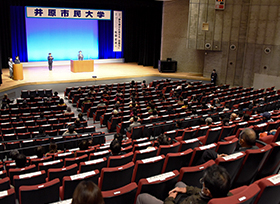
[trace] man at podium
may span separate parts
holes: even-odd
[[[51,53],[49,53],[48,60],[49,71],[52,71],[52,67],[53,61],[54,58],[52,57]]]
[[[79,51],[78,58],[78,60],[81,60],[79,61],[83,60],[84,56],[83,57],[82,51]]]

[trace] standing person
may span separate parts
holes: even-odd
[[[216,84],[217,74],[215,69],[213,69],[211,76],[211,84],[212,82],[215,86]]]
[[[16,58],[14,62],[16,64],[20,64],[19,56],[16,56]]]
[[[51,53],[49,53],[48,60],[49,71],[52,71],[52,67],[53,61],[54,58],[52,57]]]
[[[10,73],[10,78],[13,78],[13,65],[14,63],[12,59],[13,58],[9,58],[8,64]]]
[[[80,52],[79,50],[78,59],[78,60],[82,61],[84,57],[81,50]]]

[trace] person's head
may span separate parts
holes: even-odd
[[[51,56],[51,53],[49,53],[49,56]]]
[[[18,154],[15,160],[16,166],[16,167],[21,168],[25,167],[26,165],[26,156],[23,154]]]
[[[52,153],[56,153],[57,151],[57,145],[55,143],[51,142],[49,146],[49,152]]]
[[[239,143],[241,147],[251,147],[255,145],[256,141],[257,137],[256,139],[256,134],[254,130],[250,128],[246,128],[240,133],[239,138]]]
[[[157,139],[157,141],[158,141],[160,145],[170,145],[170,143],[169,139],[165,134],[161,134]]]
[[[157,111],[155,110],[153,110],[152,114],[153,116],[157,116]]]
[[[146,80],[143,80],[143,84],[146,84]]]
[[[68,106],[66,109],[67,112],[71,112],[71,107]]]
[[[137,122],[138,118],[136,114],[134,117],[133,115],[133,122]]]
[[[241,110],[238,112],[238,117],[240,118],[244,116],[242,115],[244,115],[242,110]]]
[[[206,169],[204,175],[201,179],[200,182],[201,182],[203,186],[202,187],[201,193],[211,198],[215,198],[226,197],[230,189],[231,185],[231,181],[230,176],[226,170],[222,167],[218,165],[214,164]]]
[[[16,159],[18,154],[19,154],[19,151],[15,149],[16,150],[11,150],[9,154],[9,157],[13,160],[15,160]]]
[[[81,113],[80,114],[79,112],[78,117],[80,120],[83,118],[83,114]]]
[[[121,133],[117,133],[115,134],[114,135],[114,139],[117,139],[121,145],[123,139],[123,135]]]
[[[205,120],[206,125],[211,125],[213,121],[214,120],[210,117],[207,117]]]
[[[264,119],[265,120],[269,120],[271,116],[272,115],[268,112],[265,112],[261,114]]]
[[[229,118],[226,117],[222,119],[222,122],[223,126],[228,126],[230,121]]]
[[[95,185],[92,181],[86,180],[84,180],[80,182],[75,189],[75,190],[72,197],[72,204],[105,204],[100,190],[96,184]]]
[[[250,115],[248,114],[244,114],[243,117],[243,121],[249,121],[250,119]]]
[[[12,58],[9,58],[9,61],[12,61]]]
[[[64,104],[64,99],[60,98],[59,103],[60,104]],[[67,106],[67,108],[68,108],[68,107]],[[70,108],[70,107],[69,106],[69,108]],[[71,110],[70,109],[70,111],[71,111]]]
[[[238,117],[236,113],[232,113],[230,116],[230,120],[233,121]]]
[[[7,97],[9,96],[5,93],[3,97],[5,99],[9,98]]]
[[[36,154],[38,158],[42,158],[44,155],[45,151],[44,147],[40,146],[39,145],[36,149]]]
[[[114,139],[110,144],[110,149],[112,154],[114,155],[118,155],[121,151],[121,145],[118,139]]]
[[[44,130],[41,126],[39,129],[39,134],[44,134],[45,131]]]
[[[216,70],[214,68],[212,72],[215,73],[216,73]]]
[[[176,123],[176,128],[181,128],[182,126],[182,121],[181,120],[177,120]]]
[[[68,132],[70,133],[74,133],[75,127],[72,125],[71,124],[68,128]]]
[[[16,56],[16,59],[19,59],[19,56]]]
[[[80,54],[83,52],[80,50],[79,53]]]
[[[118,111],[115,109],[116,110],[112,110],[114,111],[112,112],[115,117],[118,115]]]
[[[56,90],[54,93],[54,96],[58,96],[58,92]]]
[[[79,144],[78,146],[80,150],[87,150],[89,146],[89,144],[87,140],[82,140]]]

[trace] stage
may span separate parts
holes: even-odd
[[[94,71],[92,72],[73,73],[70,69],[70,62],[54,63],[52,71],[49,71],[48,68],[47,63],[23,63],[23,70],[24,80],[18,81],[13,80],[9,78],[9,69],[2,69],[3,74],[2,75],[3,84],[0,87],[0,92],[4,92],[11,89],[21,87],[28,85],[45,84],[50,84],[65,83],[93,81],[108,80],[127,78],[133,78],[149,76],[165,77],[189,79],[198,80],[204,80],[209,81],[210,79],[198,74],[192,73],[179,72],[175,73],[161,73],[156,69],[151,66],[143,66],[136,63],[126,63],[115,61],[109,61],[102,61],[95,62],[94,67]],[[96,78],[92,78],[92,76],[96,76]]]

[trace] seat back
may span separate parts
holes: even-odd
[[[90,155],[88,154],[94,153],[95,149],[96,148],[92,148],[90,149],[84,150],[80,150],[76,151],[76,157],[77,157],[81,156],[85,154]]]
[[[194,149],[192,156],[189,166],[193,166],[198,165],[202,162],[200,161],[205,150],[210,149],[214,149],[216,148],[216,144],[215,143],[211,143],[213,144],[206,145],[199,147],[194,148],[193,151]]]
[[[99,170],[100,173],[102,168],[107,167],[107,160],[104,156],[104,158],[100,158],[95,160],[85,161],[87,162],[81,162],[79,168],[79,173],[82,173],[90,171],[97,170],[95,169]]]
[[[10,181],[9,177],[4,177],[6,178],[0,179],[0,191],[2,191],[10,189]]]
[[[268,154],[272,147],[270,145],[266,145],[266,146],[260,149],[256,149],[246,150],[246,156],[240,169],[233,183],[233,187],[238,187],[244,185],[248,185],[252,182],[259,170]]]
[[[71,158],[65,158],[64,163],[65,168],[67,166],[69,166],[76,163],[79,167],[80,162],[83,162],[88,160],[88,155],[86,154],[79,157]]]
[[[165,161],[163,165],[162,173],[171,171],[176,170],[181,171],[179,170],[183,167],[187,167],[188,166],[191,159],[191,158],[193,151],[192,149],[188,149],[183,152],[173,153],[168,153],[166,156]]]
[[[249,186],[244,190],[238,193],[231,196],[226,197],[222,198],[214,198],[209,201],[208,204],[223,204],[227,203],[246,204],[253,204],[257,196],[260,191],[260,189],[257,184],[252,184]]]
[[[0,203],[3,204],[16,204],[16,201],[15,192],[14,188],[13,188],[3,191],[0,192],[1,196],[0,194]]]
[[[9,169],[9,175],[11,182],[12,186],[14,184],[13,179],[14,176],[17,175],[28,173],[34,172],[38,170],[37,169],[36,165],[30,165],[30,166],[22,168],[13,169]]]
[[[53,168],[62,168],[64,165],[64,163],[62,159],[58,160],[56,160],[47,162],[41,163],[38,164],[38,168],[39,172],[41,170],[46,170],[44,171],[48,172],[48,169]]]
[[[229,174],[231,179],[231,183],[233,182],[243,162],[246,155],[244,152],[237,152],[239,153],[232,154],[225,157],[221,157],[216,159],[215,162],[216,164],[221,166],[223,167],[227,170]]]
[[[221,141],[220,140],[217,144],[216,152],[220,154],[224,153],[225,154],[232,154],[236,148],[238,140],[238,138],[233,138],[232,140],[223,142]]]
[[[218,127],[209,129],[208,130],[206,134],[206,140],[204,145],[210,144],[213,143],[217,143],[219,139],[220,134],[222,130],[222,128],[221,127]]]
[[[163,155],[161,154],[166,155],[168,153],[177,153],[179,149],[180,145],[180,143],[178,142],[173,144],[167,145],[160,145],[158,150],[157,155]]]
[[[134,152],[133,162],[135,163],[138,160],[145,159],[147,158],[156,156],[157,152],[157,147],[152,147],[150,148],[145,149],[141,150],[138,150]]]
[[[132,161],[133,157],[133,152],[129,152],[129,153],[122,155],[115,156],[111,156],[108,158],[108,162],[107,167],[115,167],[124,165]]]
[[[169,191],[174,187],[178,180],[179,174],[180,173],[176,170],[174,170],[174,171],[161,174],[153,176],[154,177],[144,178],[139,181],[136,197],[141,193],[147,193],[154,196],[159,199],[162,200],[164,200],[167,196]]]
[[[261,190],[259,194],[256,199],[256,204],[268,203],[273,204],[279,204],[280,198],[280,193],[279,195],[280,189],[280,175],[278,174],[274,174],[276,175],[269,176],[265,178],[259,180],[255,182],[253,182],[259,186]]]
[[[14,185],[16,193],[16,197],[18,198],[19,194],[19,190],[20,186],[27,186],[34,185],[38,184],[45,183],[46,175],[45,171],[38,171],[34,172],[25,174],[17,175],[14,176]]]
[[[132,181],[138,183],[138,182],[141,178],[145,178],[156,175],[161,173],[165,157],[164,155],[162,155],[154,157],[136,161],[135,167],[133,172]]]
[[[101,172],[98,185],[101,190],[103,191],[110,190],[122,187],[132,182],[131,181],[131,180],[134,167],[134,163],[132,162],[129,163],[122,166],[116,167],[103,168],[101,171]]]
[[[271,143],[272,149],[266,159],[264,163],[257,176],[257,178],[262,178],[270,175],[275,174],[279,171],[280,165],[280,143],[279,141],[275,143]]]
[[[222,130],[220,134],[219,141],[224,139],[226,137],[233,135],[234,130],[236,126],[235,124],[228,126],[224,126],[223,125]]]
[[[57,178],[53,180],[42,184],[30,186],[21,186],[19,189],[19,203],[22,204],[32,204],[45,203],[49,203],[54,202],[59,200],[59,190],[60,182],[58,178]]]
[[[130,137],[132,140],[141,138],[142,137],[143,127],[144,126],[137,126],[132,128]]]
[[[38,168],[38,164],[41,163],[49,161],[52,161],[53,160],[52,156],[48,156],[48,157],[41,158],[31,159],[31,164],[35,164]]]
[[[96,153],[91,153],[90,156],[89,160],[94,160],[105,157],[109,156],[110,153],[109,150],[103,150],[105,151],[94,152]]]
[[[102,191],[102,195],[106,204],[122,204],[124,203],[129,204],[134,204],[135,197],[137,189],[137,184],[134,182],[120,188],[108,191]]]
[[[191,149],[195,149],[194,148],[199,146],[199,142],[198,138],[194,138],[192,139],[181,141],[180,140],[180,145],[179,152],[181,152],[191,148]]]
[[[78,170],[78,165],[76,164],[71,165],[66,167],[60,168],[48,169],[48,181],[50,181],[57,178],[60,180],[60,185],[62,185],[62,180],[64,176],[68,176],[76,174]]]
[[[212,160],[209,160],[209,161],[201,165],[197,166],[188,167],[184,167],[180,169],[180,174],[179,181],[181,181],[185,183],[186,185],[190,186],[194,186],[200,188],[201,188],[201,185],[199,181],[201,177],[202,178],[203,177],[205,169],[215,164],[216,163]]]
[[[133,147],[133,152],[137,151],[138,150],[146,149],[148,146],[152,146],[153,142],[152,144],[152,141],[144,141],[146,142],[135,144]]]
[[[94,170],[88,172],[77,174],[69,176],[64,176],[63,179],[62,190],[60,196],[62,200],[70,198],[72,198],[74,191],[77,185],[83,180],[89,180],[93,182],[97,185],[98,185],[99,171],[100,170]]]

